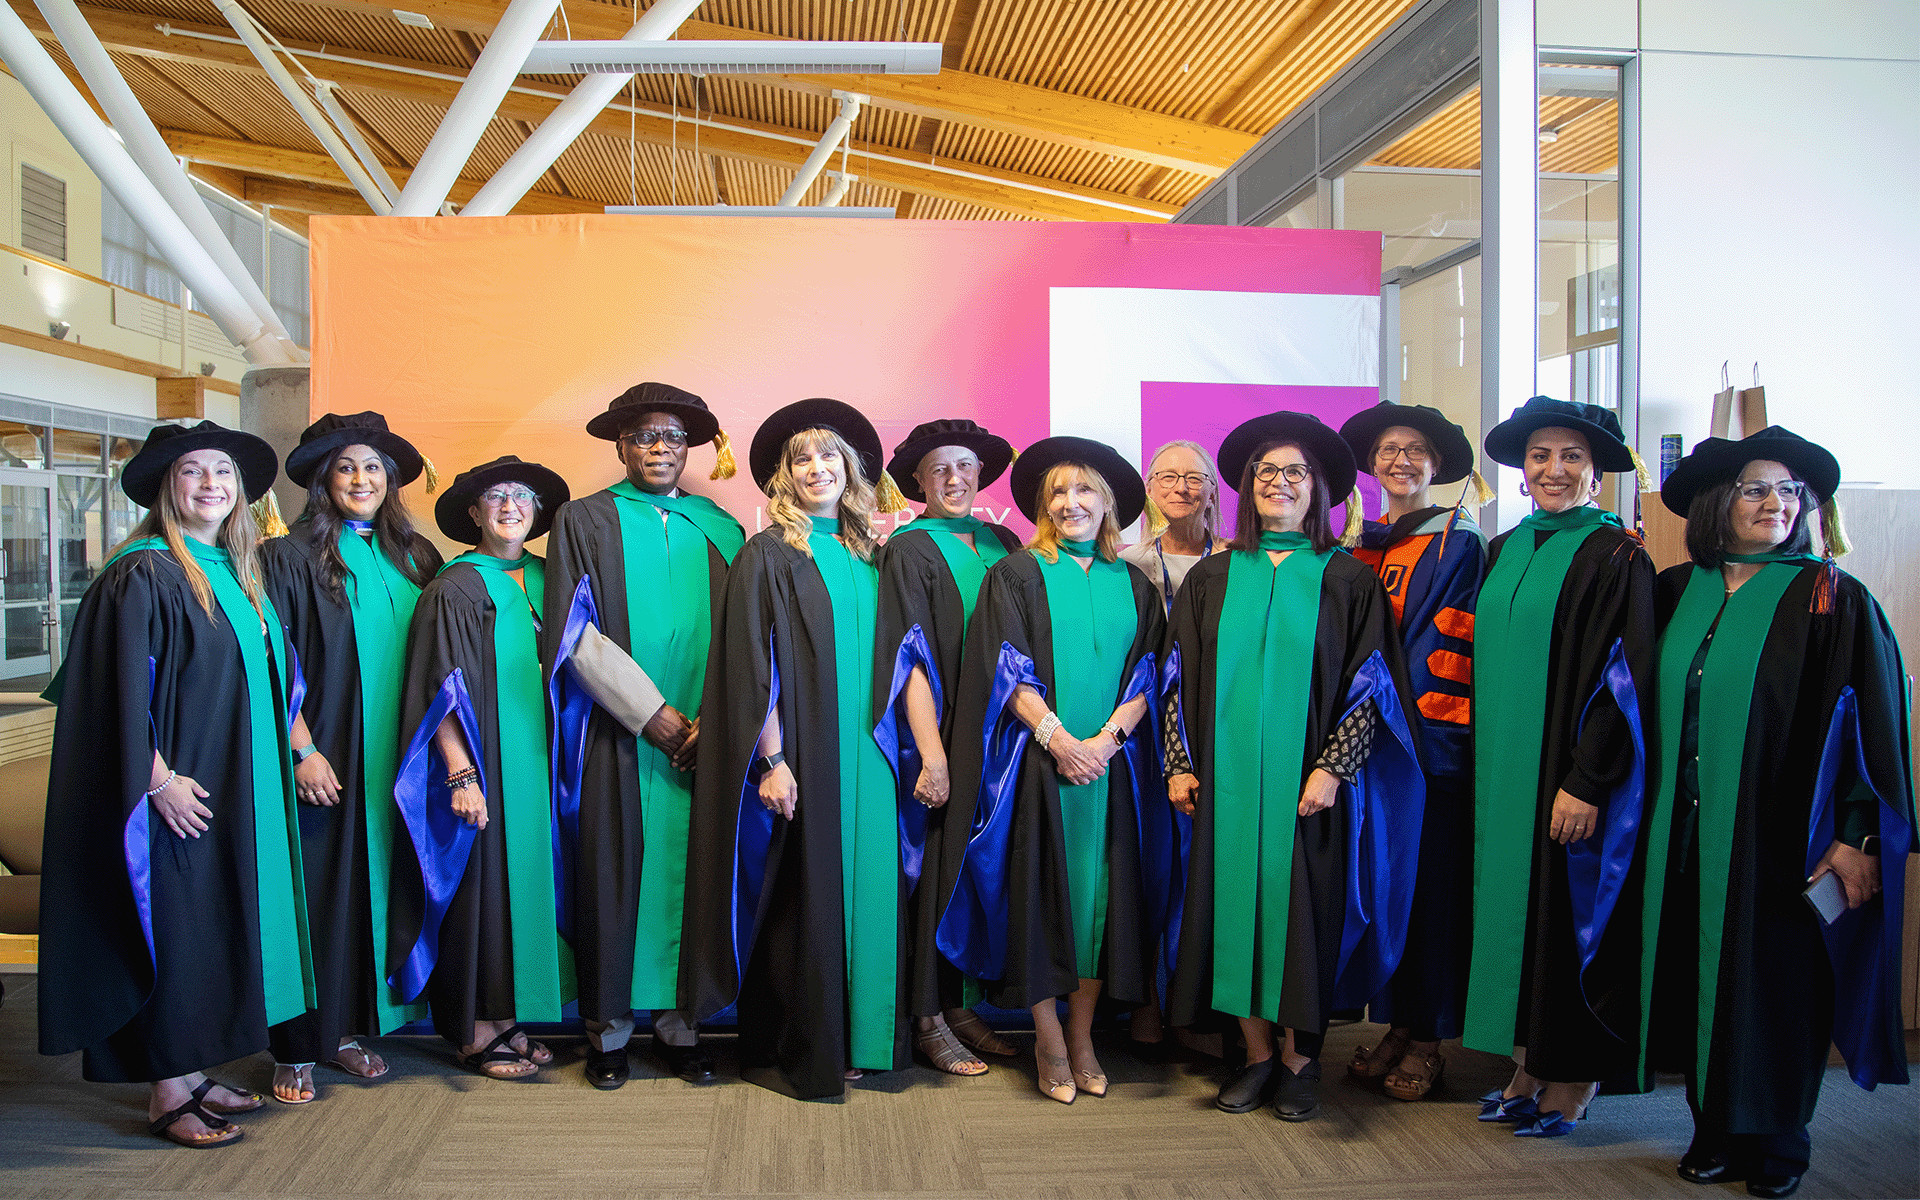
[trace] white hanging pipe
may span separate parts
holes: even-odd
[[[292,338],[231,244],[214,221],[179,161],[174,157],[73,0],[36,0],[37,6],[135,162],[269,332],[292,347]]]
[[[500,104],[516,80],[534,42],[538,40],[559,4],[557,0],[511,0],[426,148],[391,212],[397,216],[430,216],[439,210]]]
[[[842,102],[839,113],[828,126],[813,151],[800,167],[793,181],[783,194],[778,203],[781,207],[795,207],[824,168],[860,113],[862,103],[868,98],[862,95],[837,90],[832,94]]]
[[[462,210],[465,216],[498,216],[507,214],[633,78],[633,74],[594,74],[586,76],[529,136]],[[620,40],[632,42],[667,41],[703,0],[656,0]]]
[[[337,85],[327,81],[315,80],[313,91],[320,105],[387,200],[390,205],[398,199],[400,191],[383,164],[362,135],[358,125],[340,103],[334,93]]]
[[[295,361],[287,345],[268,329],[122,145],[99,118],[10,4],[0,4],[0,57],[111,193],[133,216],[192,293],[197,294],[225,335],[256,365],[288,365]]]
[[[376,214],[383,215],[391,208],[386,198],[312,100],[291,74],[262,35],[249,13],[233,0],[213,0],[215,5],[252,53],[286,100]]]
[[[828,177],[833,181],[819,204],[823,207],[834,207],[840,204],[849,190],[856,177],[843,172],[828,172]]]

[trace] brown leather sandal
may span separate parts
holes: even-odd
[[[215,1085],[212,1080],[203,1080],[191,1093],[187,1101],[163,1114],[148,1125],[151,1134],[187,1148],[213,1148],[240,1140],[244,1132],[236,1125],[215,1114],[204,1105],[205,1096]],[[175,1124],[184,1116],[192,1116],[198,1119],[206,1130],[205,1135],[197,1138],[174,1129]]]
[[[1016,1052],[1015,1047],[986,1025],[979,1015],[969,1010],[963,1010],[964,1015],[956,1020],[950,1014],[944,1017],[949,1028],[963,1044],[978,1053],[1006,1057],[1013,1056]]]
[[[1411,1041],[1410,1031],[1403,1029],[1393,1029],[1376,1045],[1371,1047],[1363,1046],[1357,1047],[1348,1068],[1349,1075],[1359,1078],[1379,1078],[1387,1074],[1405,1054]]]
[[[1431,1053],[1420,1056],[1406,1054],[1383,1080],[1383,1091],[1397,1099],[1411,1101],[1424,1098],[1444,1077],[1446,1060],[1437,1049]],[[1409,1070],[1409,1064],[1413,1064],[1414,1069]]]

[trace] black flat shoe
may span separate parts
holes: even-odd
[[[1318,1093],[1321,1076],[1321,1064],[1317,1059],[1311,1061],[1298,1073],[1280,1063],[1280,1080],[1273,1102],[1274,1114],[1281,1120],[1295,1122],[1307,1120],[1318,1107]],[[1280,1061],[1278,1054],[1273,1061]]]
[[[655,1055],[671,1072],[684,1081],[697,1084],[711,1082],[715,1077],[713,1058],[707,1050],[698,1044],[688,1047],[676,1046],[664,1043],[657,1038],[653,1041]]]
[[[1795,1194],[1802,1181],[1802,1175],[1757,1175],[1748,1179],[1746,1189],[1750,1195],[1776,1200]]]
[[[1237,1114],[1249,1113],[1271,1100],[1274,1092],[1276,1056],[1259,1062],[1250,1062],[1221,1088],[1216,1100],[1216,1107],[1222,1111]]]
[[[624,1046],[616,1050],[595,1050],[590,1046],[587,1053],[585,1072],[587,1079],[592,1086],[600,1090],[615,1090],[624,1085],[629,1079],[630,1070],[627,1052]]]
[[[1736,1171],[1724,1155],[1700,1155],[1686,1154],[1675,1167],[1677,1175],[1688,1182],[1704,1185],[1712,1185],[1742,1181],[1745,1177],[1744,1173]]]

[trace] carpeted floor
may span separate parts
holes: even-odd
[[[391,1038],[379,1044],[395,1071],[371,1086],[321,1067],[321,1099],[305,1108],[269,1107],[243,1118],[245,1141],[208,1152],[167,1147],[145,1133],[145,1087],[83,1083],[78,1056],[47,1060],[36,1055],[33,977],[9,975],[0,1020],[0,1197],[485,1197],[491,1200],[852,1195],[919,1198],[1402,1197],[1490,1200],[1506,1197],[1745,1197],[1743,1186],[1694,1187],[1672,1172],[1690,1134],[1681,1086],[1669,1079],[1652,1096],[1602,1097],[1575,1135],[1549,1143],[1512,1138],[1505,1128],[1475,1123],[1473,1096],[1506,1080],[1510,1063],[1451,1046],[1447,1079],[1428,1101],[1402,1104],[1343,1078],[1354,1045],[1377,1036],[1376,1026],[1337,1027],[1328,1038],[1322,1111],[1305,1124],[1282,1124],[1265,1111],[1236,1118],[1209,1107],[1221,1077],[1213,1060],[1193,1058],[1166,1065],[1139,1062],[1118,1033],[1101,1043],[1113,1095],[1061,1107],[1034,1091],[1031,1057],[997,1061],[989,1077],[959,1080],[919,1067],[855,1083],[845,1104],[800,1104],[731,1078],[730,1043],[719,1041],[723,1079],[700,1089],[665,1076],[643,1050],[625,1089],[600,1094],[583,1082],[579,1039],[556,1039],[557,1062],[529,1083],[484,1080],[458,1069],[437,1039]],[[1905,1087],[1862,1093],[1833,1068],[1813,1127],[1814,1163],[1799,1195],[1810,1197],[1920,1197],[1920,1092]],[[263,1054],[215,1075],[264,1089],[271,1065]]]

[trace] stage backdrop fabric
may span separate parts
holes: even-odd
[[[712,450],[693,450],[685,483],[733,511],[752,530],[765,522],[761,496],[746,475],[746,446],[763,415],[798,398],[827,395],[857,405],[873,419],[889,451],[918,422],[971,416],[1020,447],[1053,433],[1098,437],[1143,463],[1158,444],[1183,436],[1213,448],[1244,417],[1284,407],[1312,412],[1333,424],[1378,399],[1380,238],[1377,233],[1155,225],[602,216],[470,218],[313,218],[313,413],[379,410],[435,462],[443,478],[507,452],[554,467],[583,496],[621,477],[611,444],[587,437],[583,423],[631,384],[658,379],[703,396],[735,439],[743,473],[731,482],[707,482]],[[983,492],[979,514],[1027,531],[1002,481]]]

